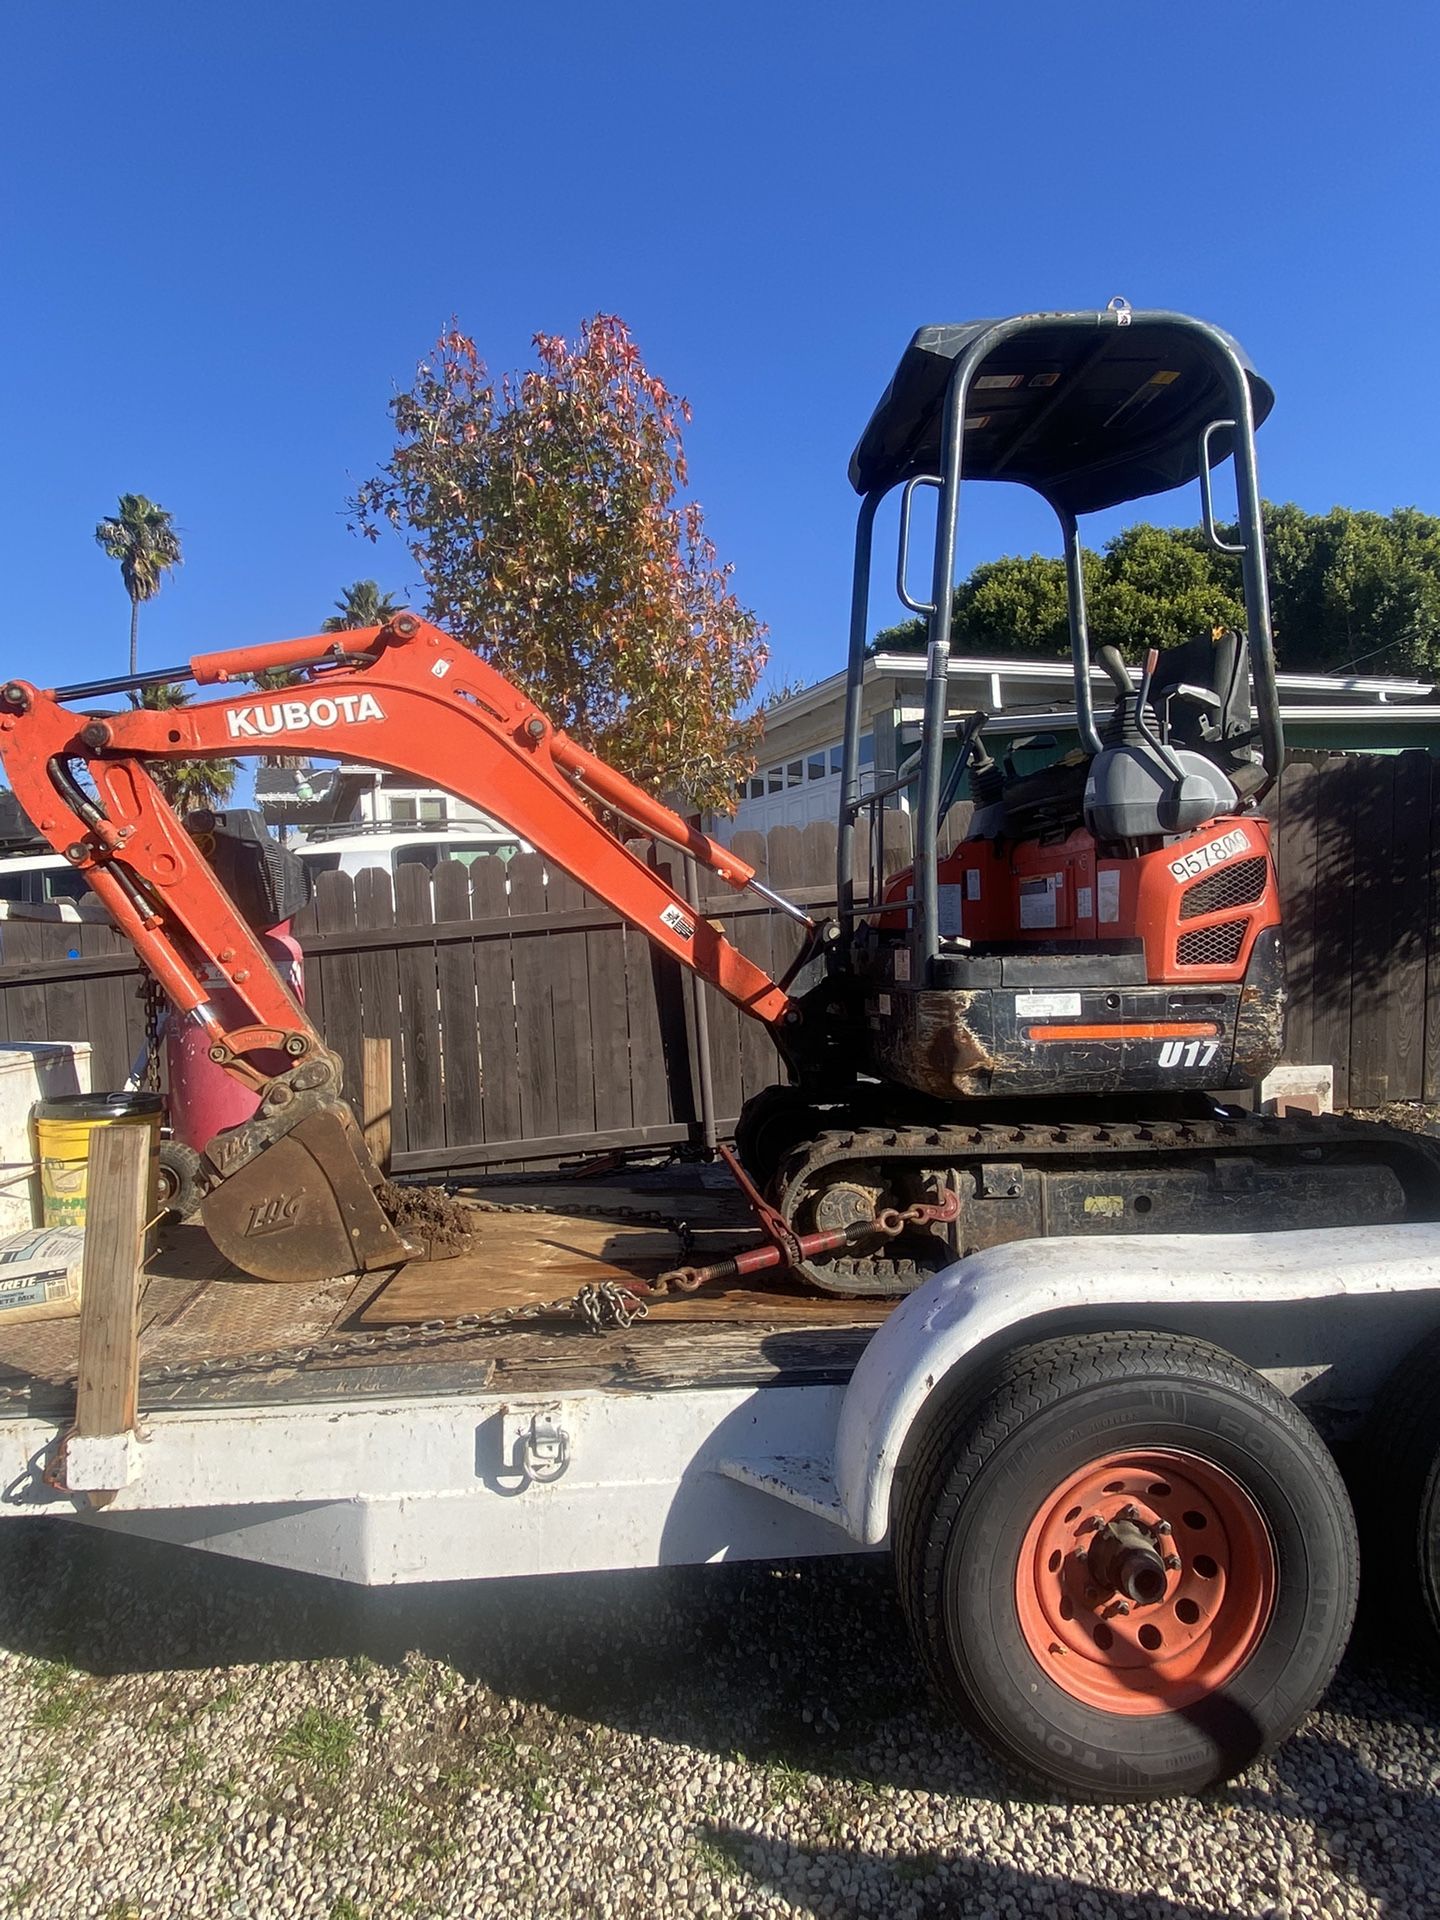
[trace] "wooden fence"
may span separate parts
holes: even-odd
[[[358,1099],[366,1037],[386,1037],[392,1050],[392,1160],[397,1171],[484,1169],[627,1145],[700,1142],[708,1127],[724,1134],[748,1096],[778,1078],[778,1061],[765,1031],[686,973],[573,880],[527,855],[402,868],[320,877],[316,900],[298,922],[310,1008]],[[1277,825],[1291,991],[1286,1052],[1293,1061],[1334,1063],[1337,1106],[1440,1097],[1440,765],[1420,751],[1391,756],[1294,755],[1266,810]],[[139,970],[127,943],[105,926],[11,922],[0,927],[0,1039],[89,1038],[96,1086],[120,1086],[144,1035]],[[777,890],[816,911],[833,903],[835,828],[829,823],[736,836],[736,849]],[[789,920],[727,890],[699,901],[749,958],[778,975],[796,954],[800,930]],[[887,874],[909,861],[909,817],[889,810],[876,865]],[[679,856],[645,850],[684,889]],[[707,1026],[712,1097],[706,1114],[701,1028]],[[968,806],[947,820],[947,841],[965,829]]]

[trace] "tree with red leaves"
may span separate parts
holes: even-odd
[[[413,387],[391,402],[398,440],[389,461],[352,502],[357,528],[373,540],[387,524],[402,533],[423,573],[428,615],[521,686],[554,723],[651,791],[679,796],[694,806],[732,810],[737,784],[751,768],[759,721],[742,718],[765,663],[764,628],[730,590],[731,566],[719,564],[698,503],[681,497],[688,480],[681,434],[690,407],[647,371],[623,321],[597,314],[573,347],[561,337],[536,335],[537,368],[493,382],[472,340],[452,325],[419,368]]]

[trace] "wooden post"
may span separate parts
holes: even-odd
[[[389,1173],[392,1139],[392,1043],[388,1036],[364,1035],[363,1040],[362,1128],[365,1144],[378,1168],[384,1173]]]
[[[134,1438],[138,1399],[139,1285],[150,1184],[151,1129],[138,1125],[115,1125],[98,1129],[92,1136],[88,1161],[75,1421],[67,1452],[66,1483],[75,1491],[89,1491],[92,1506],[106,1505],[138,1472]]]

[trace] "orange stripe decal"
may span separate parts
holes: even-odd
[[[1197,1022],[1118,1023],[1111,1025],[1035,1025],[1028,1028],[1028,1038],[1034,1042],[1141,1040],[1160,1040],[1216,1037],[1220,1030],[1213,1021]]]

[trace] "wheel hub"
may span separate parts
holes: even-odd
[[[1067,1478],[1037,1513],[1025,1537],[1017,1569],[1016,1600],[1020,1625],[1030,1652],[1053,1682],[1088,1705],[1131,1716],[1170,1711],[1217,1689],[1236,1674],[1258,1644],[1269,1618],[1275,1587],[1274,1554],[1264,1522],[1245,1490],[1214,1464],[1195,1456],[1160,1451],[1106,1456]]]
[[[1152,1605],[1163,1599],[1168,1585],[1166,1562],[1156,1543],[1159,1536],[1126,1516],[1128,1509],[1117,1520],[1097,1522],[1085,1559],[1089,1577],[1101,1594],[1119,1593],[1136,1605]]]

